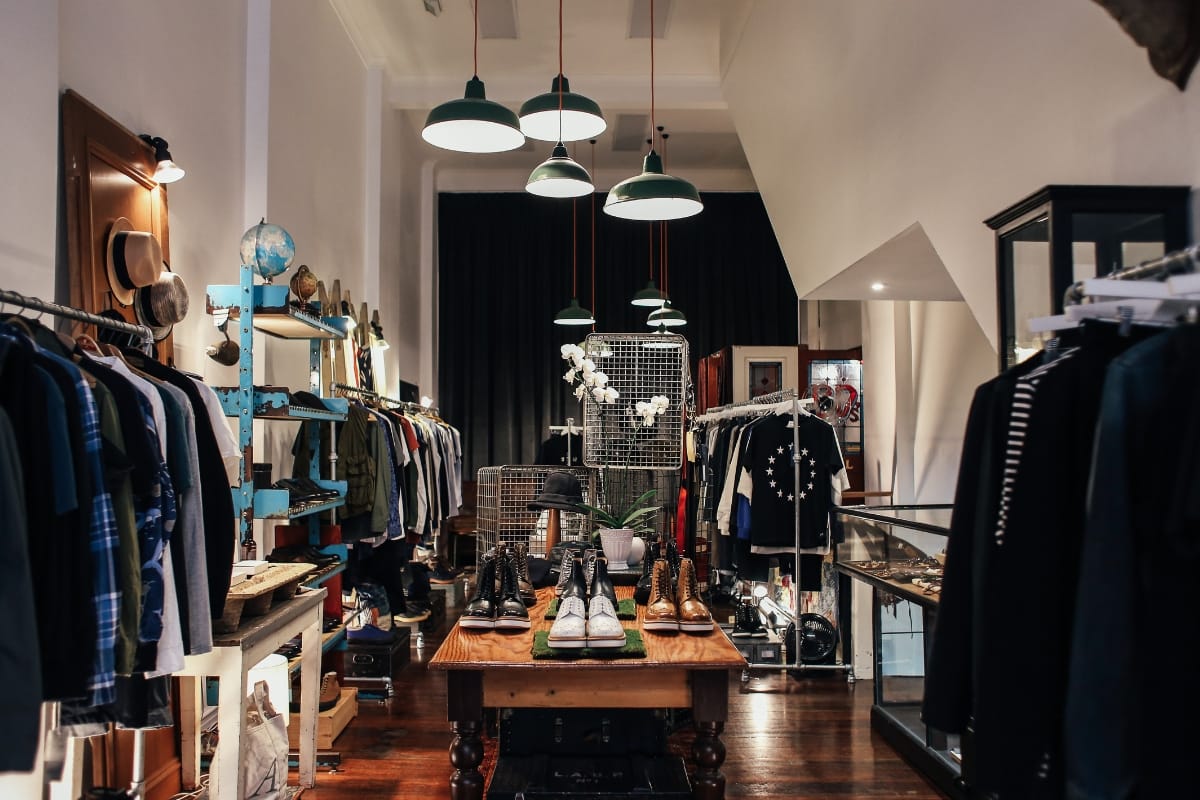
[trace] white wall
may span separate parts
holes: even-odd
[[[1047,183],[1153,183],[1194,185],[1200,178],[1200,77],[1183,94],[1151,71],[1145,55],[1106,12],[1090,0],[1046,3],[1039,0],[912,0],[888,3],[866,0],[825,3],[764,0],[754,3],[723,81],[724,95],[801,297],[913,222],[920,221],[994,348],[996,336],[992,234],[980,221]]]
[[[55,212],[59,161],[57,79],[58,39],[58,4],[41,0],[17,0],[0,4],[0,107],[6,110],[0,117],[0,171],[5,185],[0,192],[0,288],[54,300]]]

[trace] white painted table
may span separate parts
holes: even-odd
[[[196,788],[200,772],[200,743],[204,676],[219,678],[218,715],[219,738],[213,763],[214,781],[210,782],[210,796],[224,800],[242,799],[244,700],[250,691],[247,676],[250,669],[289,640],[300,634],[302,645],[301,665],[299,779],[302,786],[311,787],[315,784],[317,719],[321,657],[322,604],[326,589],[303,590],[293,599],[277,604],[264,616],[244,619],[238,631],[228,634],[214,634],[214,648],[209,654],[186,657],[185,669],[178,673],[180,684],[182,782],[184,787]],[[288,702],[287,698],[270,698],[278,709]]]

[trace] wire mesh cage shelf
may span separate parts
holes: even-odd
[[[479,555],[500,544],[526,544],[530,555],[541,557],[546,555],[547,511],[529,510],[528,505],[540,495],[547,477],[553,472],[570,472],[579,479],[584,503],[593,504],[596,495],[594,471],[584,468],[510,465],[480,468],[477,472],[477,551]],[[593,522],[588,514],[561,511],[560,516],[561,538],[565,540],[590,538]]]
[[[585,353],[608,378],[608,385],[619,392],[619,398],[612,404],[600,403],[590,394],[584,395],[584,464],[590,467],[638,470],[678,469],[682,467],[685,404],[688,381],[688,349],[686,339],[678,334],[590,334],[585,343]],[[666,397],[667,405],[649,426],[635,410],[637,402],[648,402],[655,396]]]

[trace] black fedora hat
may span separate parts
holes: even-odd
[[[529,510],[558,509],[575,512],[579,511],[578,505],[583,502],[581,485],[577,476],[572,473],[563,471],[557,471],[548,473],[541,494],[527,505]]]

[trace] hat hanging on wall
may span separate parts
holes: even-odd
[[[132,304],[137,289],[151,285],[157,281],[163,270],[163,260],[160,244],[153,234],[134,230],[128,218],[121,217],[114,221],[110,230],[106,247],[106,267],[109,286],[114,297],[122,304],[128,306]]]
[[[136,292],[133,304],[138,322],[150,328],[155,341],[160,341],[166,338],[171,332],[173,325],[181,321],[186,317],[189,307],[189,296],[186,286],[180,277],[167,268],[151,286],[139,288]]]

